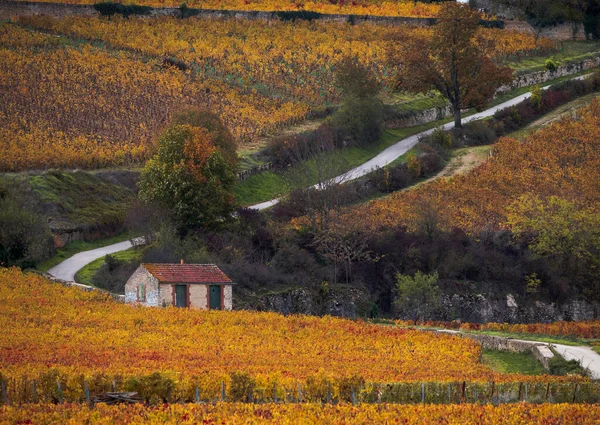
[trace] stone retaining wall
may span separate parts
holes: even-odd
[[[539,361],[546,370],[549,370],[549,362],[554,357],[554,353],[550,349],[547,343],[526,341],[503,337],[480,334],[465,333],[457,331],[447,330],[437,330],[438,333],[447,333],[471,339],[481,343],[482,348],[500,351],[519,353],[532,353],[535,358]]]
[[[559,66],[554,72],[546,71],[541,71],[527,74],[517,75],[510,85],[502,86],[498,91],[499,94],[518,88],[530,87],[563,77],[600,67],[600,56],[588,59],[583,61]],[[395,128],[410,127],[425,124],[450,117],[453,115],[451,107],[449,105],[445,107],[438,107],[416,112],[390,121],[385,124],[390,128]]]

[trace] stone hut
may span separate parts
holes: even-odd
[[[182,259],[181,264],[152,264],[142,263],[128,280],[125,286],[125,302],[139,304],[147,306],[173,306],[185,308],[216,309],[232,310],[232,288],[233,282],[215,264],[185,264]]]

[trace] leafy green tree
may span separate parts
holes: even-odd
[[[175,222],[182,233],[190,229],[203,228],[216,228],[226,221],[230,220],[235,207],[235,203],[232,194],[235,182],[234,166],[234,156],[226,149],[217,145],[220,135],[220,131],[212,132],[206,128],[192,126],[188,124],[175,124],[164,133],[158,144],[158,152],[145,166],[138,183],[140,199],[147,202],[156,203],[170,211]]]
[[[553,196],[545,199],[532,195],[523,195],[509,207],[507,218],[508,224],[514,235],[519,239],[526,242],[531,250],[540,257],[544,258],[560,270],[569,274],[578,285],[582,285],[584,294],[597,300],[600,299],[600,215],[596,208],[584,207],[572,201]]]
[[[335,69],[335,85],[341,90],[344,97],[352,96],[359,98],[368,98],[376,96],[379,92],[381,88],[380,84],[377,80],[372,71],[359,60],[357,56],[345,56],[340,60]]]
[[[365,145],[373,142],[378,139],[381,134],[381,124],[383,112],[383,105],[377,96],[382,87],[371,69],[364,64],[355,56],[345,56],[337,65],[335,69],[335,84],[342,92],[342,103],[336,113],[329,120],[340,133],[345,145],[347,141],[355,145]]]
[[[413,276],[397,274],[396,295],[394,302],[394,306],[401,315],[405,315],[412,318],[416,324],[420,320],[425,320],[439,307],[442,293],[438,285],[438,276],[437,272],[430,274],[424,274],[419,271]]]

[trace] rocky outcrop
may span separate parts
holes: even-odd
[[[329,293],[325,294],[304,288],[295,288],[281,291],[266,293],[256,293],[249,291],[238,291],[236,287],[234,295],[234,309],[249,309],[265,311],[272,311],[284,314],[327,315],[340,317],[355,318],[361,316],[370,302],[368,295],[361,290],[354,288],[332,289]]]
[[[431,319],[449,321],[457,319],[464,322],[479,323],[495,322],[500,323],[548,323],[556,321],[570,321],[591,320],[597,317],[598,306],[583,300],[571,300],[560,304],[541,301],[522,300],[510,294],[505,297],[496,297],[479,294],[455,294],[442,296],[441,307],[436,316]]]

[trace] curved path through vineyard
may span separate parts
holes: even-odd
[[[333,182],[341,183],[353,180],[368,174],[378,168],[386,166],[407,152],[417,144],[420,137],[431,133],[436,129],[432,128],[401,140],[383,151],[370,160],[359,166],[347,172],[332,179]],[[518,104],[530,97],[530,92],[521,95],[483,111],[467,117],[463,119],[463,123],[478,120],[492,116],[498,111]],[[257,210],[262,210],[273,206],[279,202],[281,198],[277,198],[248,207]],[[451,122],[441,126],[446,130],[452,129],[455,123]],[[572,79],[584,79],[588,75],[583,75]],[[312,186],[317,189],[321,187],[322,182]],[[541,89],[546,89],[552,85],[547,85]]]
[[[69,282],[75,281],[75,274],[82,268],[95,260],[111,254],[129,249],[135,246],[144,244],[145,242],[144,238],[135,238],[135,239],[117,243],[103,247],[78,253],[69,258],[48,270],[48,273],[56,278]]]
[[[336,182],[346,182],[363,176],[378,168],[385,166],[404,154],[418,143],[419,137],[431,133],[435,129],[430,129],[404,139],[389,147],[367,162],[333,179]],[[67,281],[74,281],[76,272],[91,262],[106,255],[129,249],[133,246],[130,241],[127,241],[88,251],[78,253],[49,270],[48,273],[57,278]],[[497,111],[517,104],[530,97],[530,93],[526,93],[510,100],[463,119],[464,123],[492,116]],[[280,198],[271,200],[251,206],[249,208],[261,210],[271,207],[279,202]],[[443,129],[449,129],[453,127],[453,122],[443,125]],[[584,79],[587,75],[573,78],[576,79]],[[318,183],[312,187],[318,188],[322,185]],[[600,378],[600,355],[598,372]],[[547,85],[544,89],[551,86]]]

